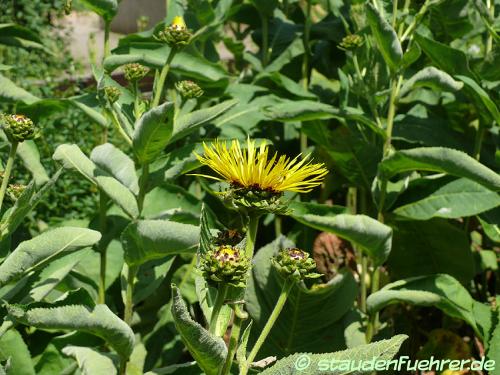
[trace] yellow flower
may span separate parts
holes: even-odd
[[[175,16],[173,20],[171,26],[176,29],[179,30],[185,30],[187,27],[183,17],[179,16]]]
[[[203,175],[201,176],[221,181],[226,181],[237,187],[268,191],[274,193],[281,193],[285,191],[290,191],[302,193],[311,191],[315,187],[321,184],[324,177],[329,171],[321,164],[313,164],[309,159],[309,155],[299,161],[300,155],[292,159],[284,155],[278,157],[277,153],[268,161],[269,148],[263,143],[257,148],[255,141],[247,139],[247,149],[242,149],[238,140],[233,140],[228,148],[226,142],[216,141],[210,145],[204,144],[204,156],[194,153],[201,163],[208,166],[222,177],[216,177]]]

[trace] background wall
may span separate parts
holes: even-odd
[[[137,31],[137,19],[142,16],[147,16],[149,19],[149,26],[153,26],[166,17],[166,0],[122,0],[120,4],[118,14],[114,19],[111,26],[112,31],[119,33],[131,33]]]

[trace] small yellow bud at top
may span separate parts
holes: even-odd
[[[173,20],[171,26],[176,29],[179,30],[185,30],[187,27],[185,22],[182,16],[175,16]]]

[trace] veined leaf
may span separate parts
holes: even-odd
[[[122,241],[125,253],[125,260],[129,266],[135,265],[139,265],[149,260],[165,257],[169,255],[187,253],[194,254],[195,250],[200,238],[200,229],[196,226],[169,221],[161,220],[142,220],[130,224],[125,230],[122,235]]]
[[[147,163],[152,161],[161,153],[168,143],[173,131],[173,113],[174,107],[172,102],[167,102],[143,114],[136,124],[133,139],[133,145],[134,151],[141,163]]]
[[[297,353],[285,358],[279,360],[276,364],[260,373],[264,375],[284,374],[291,375],[316,375],[323,372],[329,375],[343,375],[355,372],[343,369],[339,365],[342,361],[359,363],[366,362],[373,360],[384,360],[388,361],[395,357],[404,341],[409,337],[405,335],[397,335],[389,339],[359,346],[339,352],[331,353],[314,354],[308,353]],[[355,371],[356,374],[368,374],[373,372],[373,369]],[[334,365],[335,369],[329,368],[333,361]]]
[[[314,228],[318,230],[334,233],[360,246],[370,257],[374,261],[375,265],[380,265],[384,263],[388,256],[391,250],[392,238],[392,230],[389,226],[385,225],[374,219],[365,215],[340,214],[332,217],[327,217],[310,214],[301,215],[300,213],[292,213],[291,216],[298,221],[306,225]]]
[[[99,104],[95,96],[91,94],[86,94],[79,96],[66,99],[70,104],[79,109],[84,113],[91,119],[104,128],[108,126],[108,122],[98,109],[99,108]]]
[[[377,292],[370,295],[367,300],[367,308],[370,313],[374,313],[391,304],[400,303],[408,303],[421,306],[433,306],[439,308],[448,315],[466,321],[482,337],[478,330],[474,313],[474,301],[467,290],[453,277],[445,274],[436,274],[438,275],[420,276],[397,281],[387,285]]]
[[[392,27],[374,7],[371,2],[367,2],[365,7],[367,16],[367,19],[380,51],[385,61],[393,70],[397,70],[400,66],[400,63],[403,57],[403,53],[402,48],[395,31]]]
[[[222,338],[214,336],[191,318],[184,302],[177,287],[173,284],[172,288],[174,300],[172,306],[172,314],[174,318],[175,325],[189,351],[200,367],[207,375],[217,375],[224,363],[227,355],[227,348]]]
[[[472,216],[496,207],[500,205],[500,198],[498,194],[473,181],[462,178],[451,182],[440,188],[428,196],[417,201],[406,204],[395,209],[393,213],[415,220],[427,220],[433,217],[454,218]]]
[[[38,328],[47,329],[76,330],[92,334],[101,338],[108,342],[111,347],[123,358],[128,358],[132,352],[134,345],[134,336],[133,332],[129,326],[115,315],[106,305],[100,304],[90,307],[82,305],[70,305],[51,308],[25,308],[18,305],[7,305],[7,309],[9,317],[20,323]]]
[[[201,126],[220,116],[233,107],[239,102],[236,100],[229,100],[214,106],[198,110],[184,115],[177,119],[176,119],[173,131],[172,138],[170,139],[170,143],[180,139]]]
[[[100,233],[96,231],[84,228],[62,227],[45,232],[38,236],[30,240],[22,242],[7,258],[0,266],[0,285],[4,285],[20,277],[26,273],[40,267],[49,260],[57,256],[93,245],[99,241],[101,237]]]
[[[111,175],[124,185],[128,187],[133,193],[137,195],[139,191],[138,181],[133,160],[120,150],[110,143],[108,143],[95,147],[92,151],[90,158],[97,166]]]
[[[25,27],[12,23],[4,23],[0,25],[0,44],[24,48],[29,50],[32,49],[38,49],[43,50],[48,53],[50,52],[43,44],[42,40],[38,34]]]
[[[23,142],[19,145],[17,152],[18,155],[21,159],[26,168],[30,171],[37,185],[40,186],[46,183],[50,179],[45,169],[40,161],[40,155],[38,149],[36,145],[33,141],[30,140]]]
[[[16,329],[11,329],[4,334],[0,339],[0,360],[2,363],[10,359],[10,365],[7,374],[26,375],[34,375],[36,374],[28,347],[26,346],[20,333]]]
[[[52,159],[62,162],[65,168],[75,170],[81,174],[104,191],[110,198],[132,218],[136,218],[139,214],[137,202],[133,193],[125,186],[105,171],[97,167],[80,149],[77,145],[72,145],[64,144],[57,147]]]
[[[36,102],[40,100],[40,99],[32,94],[16,85],[16,84],[7,78],[0,74],[0,98],[12,102],[21,102],[27,104],[31,104]]]
[[[103,18],[107,21],[111,21],[117,13],[118,8],[118,4],[117,0],[80,0],[84,6],[93,11]]]
[[[388,179],[397,174],[403,172],[415,170],[421,170],[445,173],[456,176],[470,179],[483,185],[495,191],[500,191],[500,176],[496,173],[462,151],[441,147],[422,147],[406,150],[398,151],[383,160],[379,166],[379,173],[382,178]]]
[[[459,79],[466,85],[467,90],[475,101],[479,111],[482,115],[483,109],[490,114],[494,121],[500,126],[500,112],[497,106],[484,89],[480,86],[472,79],[466,76],[458,75],[455,77]]]
[[[74,358],[77,361],[79,369],[81,370],[83,375],[107,374],[112,375],[117,374],[117,370],[112,360],[109,356],[87,347],[72,346],[68,346],[63,348],[62,352],[67,355]]]
[[[408,80],[403,85],[400,91],[400,95],[401,97],[407,94],[412,88],[425,86],[426,87],[454,92],[459,90],[463,87],[463,83],[459,81],[455,81],[449,74],[434,67],[426,67],[415,74]]]

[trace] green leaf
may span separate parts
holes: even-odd
[[[136,218],[139,214],[136,198],[130,190],[116,179],[108,174],[105,170],[98,168],[80,149],[77,145],[72,145],[64,144],[58,146],[53,156],[53,159],[62,163],[65,168],[75,170],[81,174],[101,189],[121,208],[132,218]]]
[[[167,145],[173,132],[173,115],[174,107],[172,102],[167,102],[143,114],[136,124],[133,136],[133,147],[136,155],[141,163],[148,163],[154,160],[163,150]]]
[[[201,126],[211,121],[220,116],[233,107],[239,102],[236,100],[228,100],[213,106],[202,109],[183,115],[179,118],[176,119],[170,143],[171,143],[184,137]]]
[[[50,178],[47,173],[40,161],[40,154],[36,145],[32,140],[28,140],[21,143],[18,148],[17,153],[20,158],[25,166],[31,173],[38,187],[48,182]]]
[[[111,21],[117,13],[118,9],[118,4],[117,0],[79,0],[84,6],[93,11],[103,18],[107,21]]]
[[[392,234],[392,230],[389,226],[385,225],[374,219],[365,215],[340,214],[332,217],[328,217],[311,214],[302,215],[299,213],[292,213],[291,216],[301,223],[316,229],[336,234],[341,237],[355,243],[370,256],[376,266],[383,264],[391,252]]]
[[[379,166],[379,173],[382,179],[388,179],[397,174],[403,172],[417,170],[431,171],[436,172],[445,173],[459,177],[467,178],[483,185],[495,191],[500,191],[500,176],[496,173],[462,151],[441,147],[422,147],[406,150],[398,151],[383,160]]]
[[[239,343],[238,346],[236,354],[236,358],[239,364],[242,364],[246,362],[247,358],[247,347],[249,338],[253,323],[253,321],[249,321],[251,322],[246,326],[245,330],[244,330]]]
[[[0,25],[0,44],[16,47],[24,48],[28,50],[33,49],[38,49],[43,50],[49,53],[51,52],[44,46],[38,34],[25,27],[12,23],[4,23]]]
[[[397,281],[384,286],[381,290],[370,295],[367,300],[367,309],[372,314],[380,310],[389,305],[399,303],[407,303],[420,306],[433,306],[441,310],[448,315],[465,321],[479,334],[474,313],[474,301],[467,290],[456,279],[449,275],[443,274],[421,276]]]
[[[82,373],[84,375],[106,374],[113,375],[117,374],[117,370],[112,360],[109,356],[87,347],[71,346],[67,346],[61,351],[66,355],[72,357],[78,362],[78,366]]]
[[[426,221],[399,221],[393,223],[393,249],[388,260],[391,276],[395,279],[417,276],[424,274],[447,273],[467,285],[474,275],[474,262],[467,235],[463,230],[443,219],[434,219]]]
[[[480,114],[484,115],[489,112],[494,121],[500,126],[500,112],[496,104],[490,97],[487,92],[472,79],[466,76],[458,75],[457,74],[456,78],[460,79],[465,85],[469,94],[475,102],[477,107]]]
[[[407,94],[412,88],[419,87],[429,87],[433,89],[449,91],[453,92],[459,90],[463,87],[463,83],[459,81],[455,81],[450,75],[445,72],[434,67],[426,67],[413,75],[411,78],[404,83],[400,91],[400,95],[401,97]]]
[[[455,49],[444,44],[418,34],[413,36],[424,52],[438,68],[452,75],[456,75],[458,74],[473,77],[473,74],[470,69],[467,57],[461,50]]]
[[[495,361],[496,364],[500,363],[500,325],[498,322],[498,311],[496,312],[497,316],[496,319],[497,323],[492,333],[491,338],[488,344],[487,359]],[[497,364],[496,367],[493,371],[488,372],[493,375],[500,375],[500,370]]]
[[[33,95],[27,91],[19,87],[13,82],[7,78],[0,74],[0,98],[5,100],[9,102],[21,102],[27,104],[31,104],[36,102],[40,100],[39,98]]]
[[[135,165],[132,159],[122,151],[109,143],[108,143],[95,147],[92,151],[90,158],[97,166],[108,173],[124,185],[130,189],[133,193],[137,195],[139,191],[138,180],[135,169]]]
[[[95,94],[85,94],[80,96],[74,97],[67,99],[70,104],[79,109],[85,114],[92,120],[104,128],[106,128],[108,124],[107,120],[101,113],[101,109],[97,100]]]
[[[125,230],[122,235],[122,241],[124,249],[126,263],[130,266],[139,265],[149,260],[161,258],[165,257],[169,255],[186,253],[193,254],[200,239],[200,232],[199,227],[170,221],[158,220],[142,220],[130,224]]]
[[[291,375],[315,375],[323,373],[330,375],[343,375],[351,373],[360,374],[369,374],[373,372],[373,369],[365,370],[349,371],[349,368],[342,368],[342,363],[357,363],[368,362],[380,360],[384,360],[388,361],[395,357],[404,341],[409,337],[405,335],[397,335],[389,339],[380,341],[333,353],[312,354],[310,353],[296,353],[288,357],[279,360],[276,364],[260,373],[264,375],[284,374]]]
[[[400,64],[403,57],[403,53],[402,48],[395,31],[392,27],[374,7],[369,1],[366,5],[367,19],[380,51],[384,59],[391,69],[396,70],[400,68]]]
[[[7,374],[24,375],[36,375],[30,353],[22,337],[17,330],[11,329],[4,334],[0,339],[0,361],[3,362],[10,358],[10,367],[7,371]]]
[[[208,375],[217,375],[224,363],[227,355],[227,348],[222,338],[214,336],[191,318],[179,291],[175,285],[172,285],[173,297],[173,303],[171,309],[177,331],[179,332],[187,348],[202,370]]]
[[[483,213],[478,218],[485,233],[488,238],[495,242],[500,243],[500,210],[499,208]]]
[[[451,218],[455,218],[472,216],[496,207],[500,205],[500,198],[498,194],[473,181],[462,178],[451,182],[439,188],[429,195],[422,199],[406,204],[395,209],[394,213],[404,217],[416,220],[427,220],[434,217]]]
[[[302,216],[310,214],[315,215],[327,217],[332,217],[337,215],[346,213],[347,210],[346,207],[334,205],[330,205],[308,202],[304,202],[292,201],[288,203],[288,207],[291,211],[293,216]]]
[[[61,227],[45,232],[30,240],[22,242],[7,258],[0,266],[0,285],[4,285],[24,275],[25,274],[42,266],[55,257],[93,245],[99,241],[102,235],[98,232],[93,230],[83,228]]]
[[[271,355],[286,355],[299,351],[321,351],[327,345],[332,349],[344,347],[343,335],[342,318],[352,307],[356,298],[358,289],[356,282],[351,273],[343,273],[337,275],[327,283],[308,289],[303,285],[297,285],[292,288],[284,308],[276,322],[259,354],[259,359]],[[251,275],[245,297],[247,310],[254,321],[250,341],[255,342],[256,338],[263,328],[275,305],[282,288],[283,280],[271,264],[270,260],[283,248],[294,247],[292,242],[281,237],[273,242],[258,250],[253,260]]]
[[[77,305],[71,305],[49,308],[25,308],[18,305],[7,305],[7,310],[10,318],[20,323],[37,328],[45,329],[76,330],[97,336],[105,340],[123,358],[127,359],[132,352],[134,345],[134,336],[133,332],[129,326],[115,315],[106,305],[99,304],[92,307]]]

